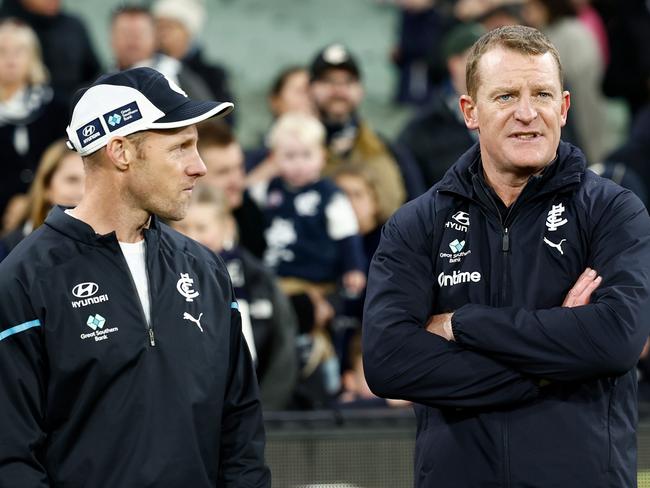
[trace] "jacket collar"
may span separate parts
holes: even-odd
[[[586,169],[586,158],[580,149],[568,143],[560,142],[557,153],[559,157],[545,170],[551,172],[548,178],[543,179],[535,192],[539,194],[554,191],[580,182]],[[473,180],[480,166],[480,147],[478,141],[457,160],[454,164],[445,174],[438,185],[437,191],[451,192],[469,199],[474,198],[474,187]]]
[[[66,207],[58,206],[54,206],[45,220],[45,224],[55,230],[75,240],[88,244],[97,246],[114,245],[118,244],[117,238],[114,231],[103,235],[96,233],[92,227],[83,221],[73,217],[65,212]],[[149,240],[153,236],[157,236],[160,231],[160,225],[156,216],[152,215],[148,229],[144,229],[144,234],[145,240]]]

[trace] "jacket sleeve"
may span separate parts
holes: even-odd
[[[43,345],[41,321],[37,317],[20,282],[5,267],[0,269],[0,301],[0,487],[5,488],[23,486],[43,488],[49,485],[42,457],[43,448],[46,438],[45,428],[46,356]]]
[[[452,326],[456,340],[465,347],[479,351],[507,364],[521,372],[551,380],[569,381],[624,374],[635,365],[650,330],[650,220],[643,204],[632,193],[625,191],[613,199],[596,223],[591,238],[588,265],[604,277],[601,286],[593,293],[590,305],[572,308],[556,308],[541,310],[528,310],[517,308],[494,308],[476,305],[467,305],[457,310],[452,319]]]
[[[468,408],[489,408],[509,405],[533,399],[539,394],[535,383],[518,372],[485,355],[465,349],[426,331],[424,325],[433,313],[434,270],[432,266],[430,238],[426,236],[424,221],[432,219],[418,217],[414,204],[407,204],[394,215],[384,227],[380,243],[371,265],[363,321],[363,355],[365,375],[371,390],[381,397],[405,399],[437,407]]]
[[[233,302],[231,312],[230,349],[230,361],[223,413],[218,486],[226,488],[266,488],[271,486],[271,474],[264,461],[265,436],[262,415],[262,411],[254,368],[248,349],[242,334],[240,312],[235,308],[237,302]]]

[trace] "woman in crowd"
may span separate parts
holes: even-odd
[[[75,152],[69,150],[63,140],[59,140],[50,145],[44,153],[31,186],[28,197],[28,204],[18,227],[4,237],[0,242],[0,259],[4,258],[24,237],[43,224],[48,213],[53,205],[61,205],[67,207],[75,207],[83,197],[85,178],[83,163],[80,156]]]
[[[10,198],[15,194],[25,192],[33,179],[36,166],[43,152],[48,145],[65,134],[67,107],[55,97],[53,91],[48,85],[48,74],[42,60],[40,47],[37,37],[31,28],[22,22],[12,19],[0,20],[0,146],[3,150],[2,167],[3,176],[0,180],[0,212],[2,212]]]
[[[267,98],[269,109],[274,120],[287,113],[315,114],[315,109],[309,94],[309,75],[306,68],[299,66],[293,66],[284,69],[278,74],[271,85]],[[269,154],[269,149],[265,142],[259,147],[246,151],[245,164],[248,175],[247,182],[252,184],[271,179],[277,175],[277,168]]]

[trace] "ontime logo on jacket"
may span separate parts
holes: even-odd
[[[438,283],[440,287],[451,286],[464,283],[476,283],[480,282],[481,278],[481,273],[477,271],[471,271],[473,272],[466,271],[466,272],[454,270],[452,274],[446,274],[442,271],[438,276]]]

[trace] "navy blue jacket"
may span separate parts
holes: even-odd
[[[492,195],[479,176],[480,160],[478,144],[464,154],[435,187],[400,209],[384,227],[381,242],[371,264],[363,326],[364,367],[369,386],[377,395],[415,401],[418,421],[415,468],[416,487],[444,488],[507,487],[636,487],[636,380],[634,367],[650,328],[650,220],[643,205],[633,194],[585,169],[584,155],[572,145],[560,143],[557,160],[539,176],[533,177],[509,212],[500,213]],[[604,277],[589,305],[573,308],[559,307],[577,278],[588,265]],[[453,311],[454,342],[448,342],[422,328],[431,315]]]
[[[128,268],[114,233],[102,236],[56,207],[41,227],[22,241],[0,265],[0,487],[172,487],[270,487],[270,476],[263,459],[264,433],[255,375],[241,331],[240,317],[223,261],[208,250],[155,220],[145,232],[147,271],[150,285],[151,321],[148,325]]]

